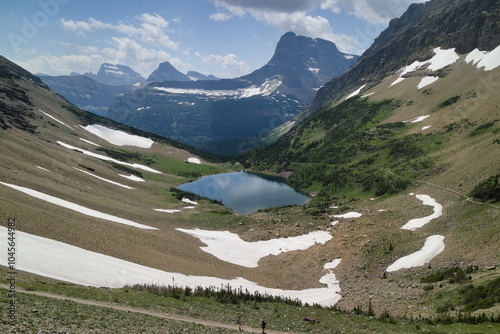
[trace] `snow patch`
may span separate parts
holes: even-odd
[[[154,141],[148,138],[130,134],[123,131],[111,129],[101,125],[95,124],[82,127],[89,132],[107,141],[112,144],[119,146],[134,146],[142,148],[150,148],[154,142]]]
[[[433,83],[439,79],[439,77],[431,76],[427,76],[423,78],[422,78],[420,82],[417,86],[417,89],[420,89],[429,85]]]
[[[107,156],[102,155],[78,148],[60,141],[57,141],[58,144],[66,148],[77,151],[89,156],[97,158],[102,160],[115,162],[116,163],[135,168],[141,169],[149,172],[161,174],[161,172],[151,168],[150,167],[135,163],[129,163],[114,159]]]
[[[426,126],[422,127],[421,131],[423,131],[430,128],[432,126],[430,125],[428,126]]]
[[[100,145],[93,142],[92,141],[81,138],[79,138],[80,140],[94,146],[99,147],[100,147]]]
[[[3,185],[13,189],[24,193],[28,195],[55,205],[66,208],[73,211],[89,216],[106,220],[143,229],[152,229],[157,230],[157,228],[137,223],[129,220],[114,216],[91,209],[82,206],[50,195],[27,188],[7,183],[0,182]]]
[[[131,175],[117,174],[120,176],[136,182],[145,182],[145,180],[135,175]]]
[[[153,209],[154,211],[166,213],[176,213],[181,212],[181,210],[175,209]]]
[[[413,62],[412,64],[401,69],[400,70],[401,73],[398,79],[397,79],[389,86],[392,86],[403,81],[406,78],[402,77],[407,74],[415,71],[421,68],[424,64],[429,64],[427,69],[432,71],[436,71],[454,63],[460,58],[456,52],[454,48],[450,49],[442,49],[439,47],[433,50],[435,54],[432,58],[426,61],[421,62],[417,61]]]
[[[483,66],[485,71],[489,71],[494,69],[500,66],[500,45],[493,50],[489,52],[485,51],[481,51],[477,48],[468,54],[465,59],[465,62],[468,63],[472,62],[473,65],[476,65],[477,69],[479,69]]]
[[[38,109],[39,111],[48,117],[65,126],[71,129],[73,129],[72,127],[63,122],[51,115],[45,112],[40,109]]]
[[[336,259],[331,262],[325,264],[324,266],[324,270],[328,270],[329,272],[325,275],[320,278],[319,282],[327,285],[329,289],[333,292],[333,296],[332,297],[335,301],[335,303],[339,301],[341,297],[340,292],[340,281],[335,277],[337,276],[333,273],[333,269],[335,269],[341,261],[341,259]]]
[[[38,168],[44,171],[51,173],[53,173],[53,172],[47,169],[40,166],[35,166]]]
[[[253,85],[246,88],[242,88],[234,90],[211,90],[192,88],[184,88],[162,87],[152,87],[156,90],[176,94],[184,94],[203,95],[209,97],[227,97],[242,98],[246,98],[257,95],[266,96],[270,95],[277,90],[282,83],[279,79],[274,79],[272,80],[266,80],[261,86]]]
[[[304,303],[321,305],[326,307],[335,305],[339,298],[338,293],[338,285],[302,290],[284,290],[264,287],[240,277],[229,279],[222,279],[206,276],[193,276],[163,271],[87,250],[64,243],[19,231],[16,231],[16,238],[23,247],[19,248],[16,269],[48,277],[86,286],[116,288],[136,284],[154,284],[166,287],[174,281],[179,288],[189,287],[193,288],[198,286],[205,287],[230,286],[235,289],[247,290],[251,293],[257,292],[270,295],[298,299]],[[0,238],[0,244],[5,249],[8,229],[0,225],[0,235],[5,237]],[[0,264],[8,267],[7,252],[0,252]]]
[[[432,259],[443,251],[445,247],[444,240],[444,236],[439,235],[435,235],[427,238],[424,245],[422,249],[416,252],[401,258],[396,261],[386,269],[387,272],[393,272],[398,270],[403,269],[422,266],[431,261]]]
[[[340,218],[357,218],[362,216],[362,214],[357,212],[348,212],[348,213],[337,215],[333,215],[329,217]]]
[[[237,234],[227,231],[214,231],[195,229],[190,230],[178,228],[176,230],[192,235],[207,245],[206,247],[201,247],[202,250],[213,255],[221,260],[231,263],[250,268],[258,267],[258,263],[261,258],[271,255],[277,255],[281,253],[298,250],[304,250],[318,243],[323,244],[332,239],[331,234],[325,231],[316,231],[308,234],[295,237],[284,238],[253,242],[247,242],[241,239]]]
[[[361,91],[366,85],[367,84],[363,85],[360,87],[355,91],[349,95],[346,99],[346,100],[351,98],[359,94]]]
[[[407,121],[403,121],[403,123],[411,122],[412,123],[416,123],[421,122],[431,116],[429,115],[422,115],[424,116],[420,116]]]
[[[74,167],[77,170],[93,177],[109,183],[112,184],[128,189],[135,189],[135,188],[125,185],[119,183],[93,174],[87,171]]]
[[[201,162],[198,158],[190,157],[187,161],[188,163],[201,164]]]
[[[198,205],[198,203],[194,201],[192,201],[189,199],[185,197],[183,197],[182,200],[182,202],[194,205]]]
[[[441,204],[437,203],[434,199],[427,195],[416,195],[416,199],[417,198],[422,201],[424,205],[432,206],[434,210],[434,213],[426,217],[413,219],[407,222],[401,229],[410,230],[415,230],[425,225],[430,222],[430,221],[439,217],[442,215],[442,210],[443,208]]]

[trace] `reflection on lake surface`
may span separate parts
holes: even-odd
[[[236,172],[205,176],[196,181],[184,184],[178,187],[178,189],[223,202],[222,204],[240,214],[249,214],[257,211],[263,208],[286,205],[302,205],[308,202],[310,198],[306,195],[297,191],[284,182],[281,178],[258,174],[243,172]]]

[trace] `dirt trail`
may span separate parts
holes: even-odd
[[[475,204],[483,205],[487,205],[492,207],[496,209],[500,208],[490,203],[487,203],[476,201],[473,198],[469,197],[465,194],[459,192],[452,189],[448,188],[438,185],[425,181],[406,177],[399,175],[396,174],[389,170],[385,169],[383,169],[383,170],[392,175],[397,177],[415,182],[422,183],[442,190],[450,192],[465,198],[465,200]]]
[[[221,323],[199,319],[189,317],[181,315],[170,314],[162,313],[157,311],[145,309],[126,306],[118,304],[85,299],[61,295],[40,291],[30,291],[17,287],[15,292],[29,294],[61,300],[68,300],[76,303],[94,306],[104,307],[126,312],[130,312],[162,318],[170,320],[179,321],[211,327],[223,328],[239,332],[237,324],[231,324]],[[244,333],[262,333],[261,329],[249,327],[244,325],[242,327]],[[294,332],[286,332],[270,330],[266,329],[266,333],[271,334],[294,334]],[[5,284],[0,284],[0,288],[9,290],[9,286]]]

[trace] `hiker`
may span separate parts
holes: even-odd
[[[241,316],[238,316],[236,323],[240,326],[238,328],[240,332],[243,331],[242,328],[242,323]]]
[[[266,323],[264,320],[265,319],[262,319],[261,326],[262,330],[262,334],[265,334],[265,328],[267,324]]]

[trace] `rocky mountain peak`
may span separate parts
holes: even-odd
[[[278,43],[273,56],[269,62],[263,67],[241,78],[255,83],[260,84],[269,78],[276,76],[283,78],[283,87],[281,91],[287,93],[289,92],[305,101],[311,101],[315,94],[316,90],[328,81],[344,72],[351,66],[357,62],[358,56],[340,52],[334,43],[320,38],[315,39],[308,37],[297,35],[292,32],[288,32],[281,37]]]
[[[103,63],[100,68],[97,74],[89,73],[84,74],[98,82],[113,86],[124,85],[128,85],[133,84],[144,81],[144,78],[138,73],[128,66],[117,64]]]
[[[167,61],[160,64],[156,70],[148,77],[147,81],[150,82],[177,81],[192,81],[189,77],[176,69],[170,62]]]

